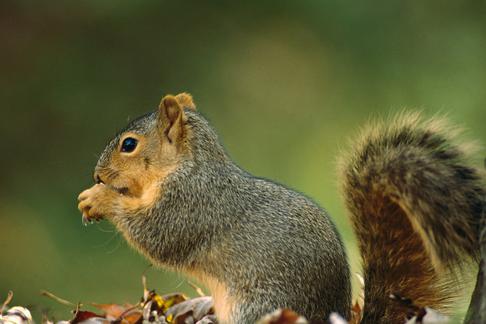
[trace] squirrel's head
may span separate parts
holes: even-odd
[[[141,196],[154,181],[159,182],[174,170],[182,159],[190,153],[186,141],[189,130],[187,126],[187,118],[184,109],[196,110],[190,94],[182,93],[176,96],[168,95],[163,98],[157,111],[142,116],[133,121],[129,125],[110,141],[101,156],[95,169],[94,177],[96,182],[110,186],[120,193],[136,197]]]

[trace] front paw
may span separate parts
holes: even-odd
[[[99,183],[84,191],[78,196],[78,208],[81,212],[83,216],[83,223],[91,222],[93,220],[99,220],[104,217],[108,217],[110,212],[110,207],[113,203],[111,195],[108,188],[102,183]]]

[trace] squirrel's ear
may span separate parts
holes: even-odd
[[[176,94],[176,98],[179,104],[184,108],[188,108],[194,110],[196,110],[196,106],[193,100],[192,95],[189,94],[184,92],[177,95]]]
[[[161,101],[159,108],[159,115],[158,126],[164,136],[168,138],[169,142],[175,142],[182,136],[183,132],[183,109],[178,100],[176,96],[170,95],[166,95]]]

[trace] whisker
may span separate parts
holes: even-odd
[[[114,237],[118,237],[117,245],[113,249],[106,252],[106,254],[112,254],[117,250],[120,248],[122,241],[121,237],[118,235],[114,235]]]

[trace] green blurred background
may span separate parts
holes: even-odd
[[[15,294],[13,304],[30,305],[38,318],[46,311],[58,318],[69,318],[69,309],[39,295],[39,289],[46,289],[74,302],[136,302],[141,295],[141,276],[149,263],[129,247],[107,222],[88,227],[82,226],[76,200],[78,193],[92,184],[91,174],[99,153],[112,135],[130,119],[156,107],[163,94],[187,91],[193,94],[199,109],[217,129],[228,151],[239,164],[254,174],[273,179],[306,193],[328,209],[344,237],[354,269],[358,269],[359,260],[346,214],[338,193],[335,166],[336,156],[360,126],[371,117],[409,108],[420,109],[430,116],[438,112],[447,113],[453,121],[467,127],[469,136],[486,143],[486,3],[482,1],[396,1],[384,0],[365,3],[356,1],[127,1],[47,1],[1,0],[0,5],[0,94],[2,114],[0,125],[2,156],[0,162],[0,300],[11,289]],[[181,290],[194,295],[185,278],[162,270],[147,271],[150,286],[163,293]]]

